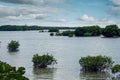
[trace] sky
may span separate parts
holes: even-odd
[[[120,26],[120,0],[0,0],[0,25],[30,25],[49,26],[66,26],[73,27],[78,26],[97,25],[104,27],[107,25],[114,24],[118,24],[116,25]]]

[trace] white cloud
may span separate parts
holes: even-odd
[[[68,22],[66,19],[62,18],[60,19],[48,19],[45,21],[51,22],[64,23]]]
[[[9,16],[5,17],[6,19],[13,20],[20,20],[24,18],[24,19],[26,18],[21,15],[19,16]]]
[[[67,22],[67,20],[65,19],[60,19],[57,21],[62,22]]]
[[[106,18],[98,19],[95,18],[91,16],[89,16],[85,14],[84,15],[80,17],[80,20],[84,22],[86,24],[101,25],[107,25],[112,24],[116,24],[116,22],[112,20]]]
[[[79,18],[81,19],[79,20],[91,22],[95,21],[94,17],[89,16],[85,14]]]
[[[14,16],[9,16],[5,17],[6,19],[13,20],[30,20],[31,18],[31,20],[35,19],[39,19],[40,20],[41,19],[42,20],[46,18],[48,16],[44,14],[28,14],[30,15],[26,15]]]

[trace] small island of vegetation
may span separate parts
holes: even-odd
[[[102,29],[102,35],[105,37],[120,37],[120,30],[117,25],[107,25],[106,27]]]
[[[87,26],[83,27],[80,27],[76,28],[75,33],[74,32],[75,36],[79,37],[80,36],[100,36],[101,34],[101,28],[98,26]]]
[[[10,43],[9,42],[7,47],[10,52],[18,51],[18,49],[20,45],[18,41],[13,41],[13,39]]]
[[[57,62],[56,59],[51,55],[47,54],[41,55],[35,54],[33,57],[32,62],[34,63],[34,67],[37,68],[45,68],[49,65],[58,63]]]
[[[80,58],[79,62],[82,67],[82,71],[85,72],[101,72],[106,70],[104,69],[108,69],[112,67],[113,62],[111,58],[106,56],[102,56],[101,55],[97,56],[93,56],[81,57],[81,60]]]
[[[112,77],[112,80],[119,80],[120,78],[120,64],[117,64],[113,66],[114,61],[112,61],[112,58],[105,56],[97,55],[99,56],[93,56],[81,57],[80,61],[79,59],[79,64],[80,64],[82,68],[81,71],[84,72],[96,72],[94,73],[101,72],[106,72],[113,75],[109,75]]]

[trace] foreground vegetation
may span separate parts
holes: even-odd
[[[120,64],[117,64],[113,66],[113,62],[114,63],[110,57],[104,56],[98,55],[100,56],[93,56],[81,57],[80,61],[79,59],[79,64],[81,65],[82,69],[80,69],[84,72],[108,72],[110,75],[111,73],[114,74],[109,76],[111,76],[112,80],[119,80],[120,78]]]
[[[13,41],[13,39],[10,43],[9,42],[7,47],[10,52],[17,51],[20,45],[18,41]]]
[[[34,63],[34,67],[37,68],[46,68],[48,65],[55,64],[57,63],[55,58],[51,55],[47,54],[41,55],[35,54],[33,57],[32,62]]]
[[[23,67],[19,67],[17,70],[16,67],[12,67],[12,66],[4,62],[0,61],[0,80],[30,80],[24,76],[23,76],[25,73],[25,68]]]
[[[114,65],[112,68],[111,67],[112,73],[116,74],[114,73],[120,72],[120,65],[118,64]]]

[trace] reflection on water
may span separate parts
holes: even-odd
[[[112,80],[109,73],[100,72],[102,73],[98,72],[100,73],[80,73],[80,80]]]
[[[35,80],[55,80],[53,79],[56,71],[56,68],[52,68],[40,69],[36,68],[38,69],[33,69],[34,79]]]

